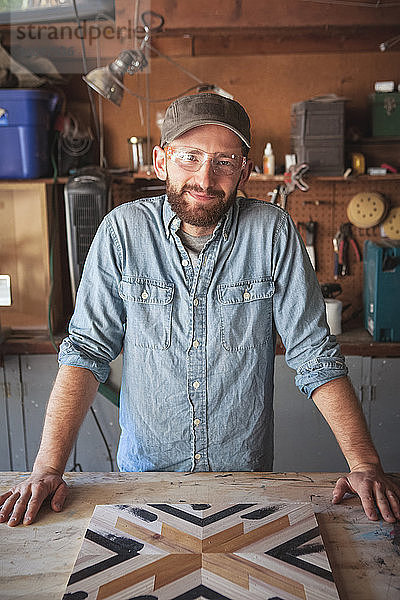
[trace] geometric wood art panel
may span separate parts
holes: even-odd
[[[64,596],[63,600],[307,600],[338,600],[338,595],[325,549],[311,504],[272,502],[221,505],[198,504],[97,505],[94,510]]]

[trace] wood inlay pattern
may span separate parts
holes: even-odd
[[[339,600],[329,562],[314,513],[309,503],[265,502],[227,505],[191,504],[100,505],[95,508],[65,593],[63,600],[194,600]]]

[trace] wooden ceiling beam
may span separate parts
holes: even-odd
[[[399,29],[395,27],[343,28],[325,27],[313,28],[309,27],[298,29],[276,28],[272,29],[258,28],[243,28],[239,31],[233,31],[225,28],[208,30],[207,33],[197,30],[189,34],[181,30],[158,35],[153,37],[152,44],[158,49],[173,56],[187,56],[191,50],[193,56],[285,54],[294,53],[371,52],[380,52],[379,47],[382,42],[392,38],[400,33]],[[388,51],[400,52],[400,42]]]
[[[165,30],[180,29],[227,27],[241,28],[246,27],[284,27],[288,28],[310,26],[320,27],[328,24],[335,26],[390,26],[397,23],[400,29],[400,1],[390,0],[382,0],[378,3],[374,0],[348,0],[344,1],[310,0],[244,0],[204,0],[197,2],[182,0],[151,0],[151,10],[161,14],[165,20]],[[124,2],[126,7],[133,6],[134,0],[117,0],[117,4],[122,10]]]

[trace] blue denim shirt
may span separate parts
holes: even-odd
[[[239,198],[217,226],[194,267],[177,234],[180,222],[163,196],[124,204],[109,212],[100,226],[89,252],[77,295],[76,308],[69,327],[69,336],[61,343],[59,363],[90,369],[99,381],[104,382],[109,375],[109,362],[123,350],[123,370],[120,400],[121,437],[118,452],[118,464],[121,471],[252,471],[271,470],[273,458],[273,384],[276,331],[281,335],[289,366],[296,370],[296,385],[308,396],[320,385],[346,374],[344,360],[334,338],[328,332],[322,295],[303,243],[289,215],[278,207],[262,201]]]

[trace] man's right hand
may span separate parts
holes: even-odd
[[[42,504],[47,497],[51,497],[51,508],[57,512],[61,511],[68,493],[67,486],[59,472],[51,468],[35,470],[28,478],[22,481],[6,492],[0,495],[0,524],[7,521],[9,526],[16,526],[21,522],[25,525],[31,524],[35,519],[38,512]]]

